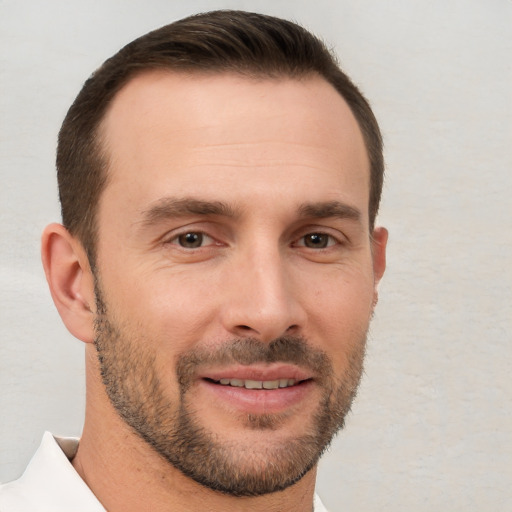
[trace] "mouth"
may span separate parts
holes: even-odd
[[[219,384],[223,386],[228,386],[238,388],[243,388],[251,390],[272,390],[288,388],[299,385],[309,379],[300,380],[291,378],[283,378],[271,380],[257,380],[233,378],[223,378],[219,380],[209,379],[207,378],[206,380],[215,384]]]
[[[240,388],[240,391],[247,390],[268,390],[272,391],[283,390],[296,387],[311,381],[313,381],[313,375],[309,372],[296,366],[283,363],[279,363],[266,366],[252,365],[254,366],[235,366],[230,368],[218,369],[210,369],[198,376],[203,380],[211,384],[215,384],[221,387],[234,388]]]
[[[280,364],[267,367],[260,367],[256,366],[248,367],[236,367],[205,371],[199,378],[200,388],[204,393],[209,404],[215,404],[216,409],[223,409],[234,413],[235,411],[254,414],[282,413],[286,411],[297,410],[309,403],[316,388],[314,376],[307,371],[291,365]]]

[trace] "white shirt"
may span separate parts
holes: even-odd
[[[77,450],[79,440],[75,438],[65,438],[55,437],[47,431],[43,437],[41,444],[22,476],[18,480],[0,485],[0,512],[107,512],[75,470],[70,462]],[[314,512],[328,512],[315,494],[314,507]]]

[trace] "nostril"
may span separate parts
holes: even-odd
[[[238,328],[244,330],[252,330],[249,326],[245,325],[239,325]]]

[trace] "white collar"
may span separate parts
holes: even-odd
[[[78,439],[54,437],[51,433],[45,432],[40,446],[22,476],[17,480],[0,486],[0,511],[7,512],[104,512],[106,511],[70,463],[70,459],[74,456],[78,447]]]

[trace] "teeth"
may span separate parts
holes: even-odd
[[[244,380],[238,379],[228,379],[224,378],[219,381],[221,385],[237,387],[244,387],[247,389],[273,389],[284,388],[289,387],[295,385],[296,381],[295,379],[281,379],[269,381]]]
[[[263,387],[263,383],[262,381],[246,380],[245,383],[245,388],[248,389],[262,389]]]
[[[295,379],[280,379],[279,382],[279,387],[282,388],[290,386],[293,386],[295,383]]]
[[[276,380],[272,381],[263,381],[262,383],[262,387],[265,389],[275,389],[279,388],[279,380]]]

